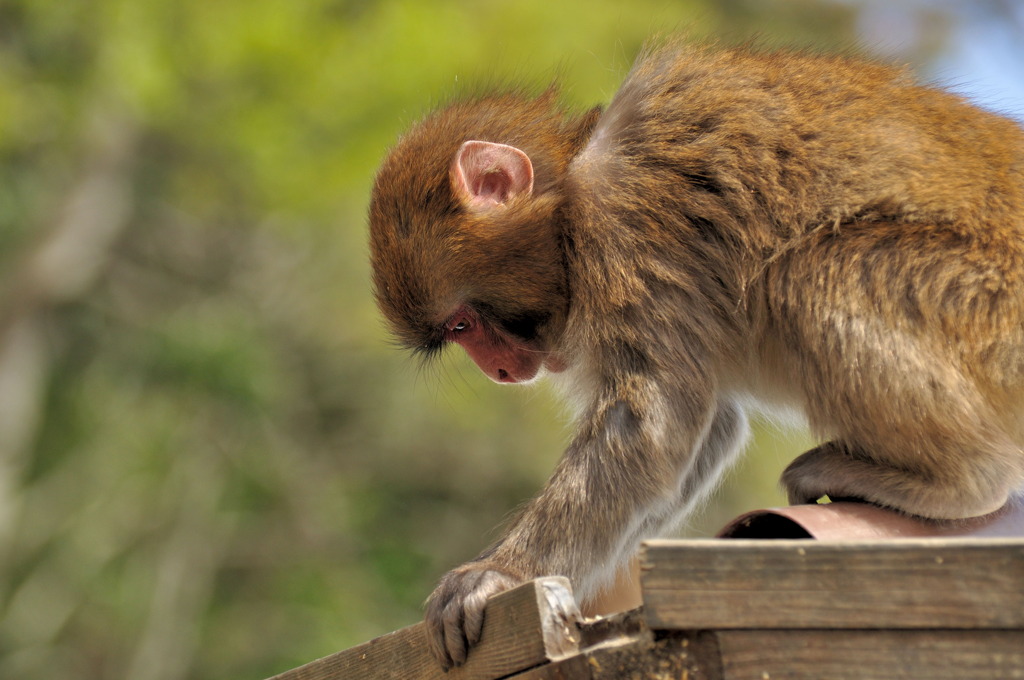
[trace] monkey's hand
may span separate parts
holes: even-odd
[[[469,649],[479,641],[482,632],[484,606],[489,597],[518,585],[523,580],[507,574],[494,564],[486,561],[478,561],[465,564],[451,571],[444,576],[428,600],[425,620],[429,644],[434,654],[446,671],[455,666],[465,663]]]

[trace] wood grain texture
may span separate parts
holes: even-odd
[[[929,630],[878,631],[874,630],[777,630],[773,631],[724,631],[717,634],[721,653],[723,680],[882,680],[1007,680],[1024,678],[1024,631],[975,630],[971,631]]]
[[[541,666],[512,677],[511,680],[722,680],[721,667],[716,639],[714,633],[704,631],[669,632],[655,639],[648,633],[635,635],[627,634],[583,650],[577,655],[564,660]]]
[[[759,541],[653,541],[646,544],[641,570],[646,621],[652,629],[823,628],[1024,629],[1024,541],[1020,539],[916,539],[837,543],[797,540]]]
[[[422,622],[275,676],[270,680],[336,680],[356,678],[363,680],[405,680],[409,679],[480,680],[504,677],[547,662],[573,655],[578,649],[578,633],[575,621],[568,620],[565,615],[565,597],[572,598],[567,579],[547,578],[536,580],[495,596],[488,602],[481,641],[471,652],[467,664],[445,673],[429,652]]]

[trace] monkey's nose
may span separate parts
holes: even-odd
[[[508,373],[505,369],[498,369],[497,372],[498,382],[515,382],[510,377]]]

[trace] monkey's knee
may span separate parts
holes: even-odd
[[[995,470],[982,465],[962,466],[954,473],[934,470],[918,470],[887,465],[876,456],[871,456],[841,442],[826,443],[799,456],[783,472],[782,483],[786,489],[790,503],[810,503],[826,495],[833,499],[859,499],[919,516],[934,519],[957,519],[983,515],[996,511],[1004,505],[1012,491],[1013,483]]]

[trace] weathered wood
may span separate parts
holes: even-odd
[[[481,642],[472,650],[467,664],[445,674],[429,652],[422,622],[276,676],[270,680],[336,680],[356,678],[368,680],[442,679],[447,680],[488,680],[507,676],[545,663],[572,655],[578,651],[578,632],[573,612],[575,607],[568,581],[562,577],[536,580],[496,596],[488,602]]]
[[[516,680],[722,680],[720,660],[715,633],[703,631],[674,632],[654,638],[645,628],[643,633],[612,636],[606,641],[582,650],[579,654],[564,660],[541,666],[509,679]]]
[[[789,680],[995,680],[1024,679],[1024,630],[821,630],[779,630],[673,631],[654,636],[644,633],[609,634],[608,639],[561,661],[541,665],[509,679],[516,680],[767,680],[782,678]]]
[[[1024,629],[1024,539],[920,539],[894,541],[835,543],[800,540],[656,541],[646,543],[641,572],[647,625],[657,629],[905,628]]]
[[[488,603],[483,637],[466,666],[444,674],[428,652],[422,623],[276,676],[273,680],[398,679],[511,680],[712,680],[831,679],[1024,680],[1024,539],[890,539],[841,543],[803,540],[653,541],[646,544],[641,564],[645,609],[578,623],[566,580],[544,578],[495,597]]]
[[[909,680],[1007,680],[1024,678],[1024,631],[979,630],[744,630],[740,631],[722,631],[717,634],[722,663],[722,680],[765,680],[783,678],[787,680]]]

